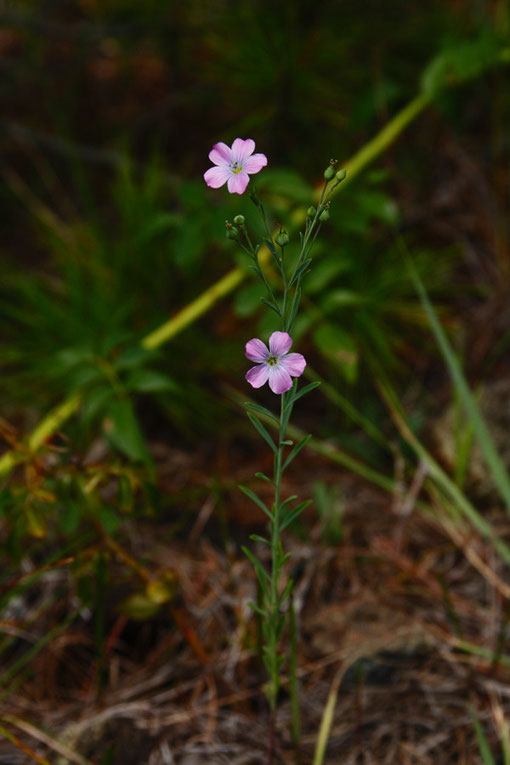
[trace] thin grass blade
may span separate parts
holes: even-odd
[[[478,406],[470,390],[453,350],[429,299],[422,281],[411,260],[409,258],[409,265],[411,276],[427,316],[437,343],[449,370],[452,381],[456,388],[472,426],[476,439],[497,487],[510,513],[510,477],[500,456]]]

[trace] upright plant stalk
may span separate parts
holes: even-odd
[[[284,445],[291,445],[285,439],[287,425],[293,406],[293,394],[296,390],[295,385],[290,393],[281,395],[278,442],[277,450],[274,461],[274,494],[273,517],[270,523],[271,565],[270,601],[267,607],[266,632],[267,644],[265,650],[267,658],[267,667],[269,675],[269,684],[267,692],[271,710],[275,712],[280,684],[280,669],[285,657],[278,653],[278,645],[285,623],[285,618],[281,612],[282,607],[290,594],[294,583],[289,579],[283,592],[280,596],[280,582],[282,575],[283,567],[289,556],[284,554],[280,537],[282,528],[282,520],[287,502],[281,503],[281,482],[285,466],[283,461]],[[303,502],[302,509],[308,504]]]
[[[287,623],[286,611],[293,587],[292,579],[284,576],[284,567],[290,555],[284,553],[281,538],[286,527],[296,519],[310,502],[306,501],[294,506],[295,496],[282,498],[282,480],[285,470],[311,437],[306,435],[295,445],[285,438],[295,402],[319,384],[315,382],[298,389],[297,379],[293,380],[292,386],[281,391],[269,382],[272,390],[280,395],[279,415],[274,414],[264,407],[251,403],[246,404],[249,419],[274,453],[274,467],[272,479],[258,472],[256,476],[272,484],[274,493],[270,510],[254,492],[244,487],[240,487],[269,517],[269,540],[253,534],[251,539],[269,546],[271,553],[269,569],[248,549],[243,548],[253,565],[260,585],[262,597],[258,604],[249,604],[262,620],[263,658],[268,675],[266,692],[271,712],[270,730],[274,732],[274,717],[277,707],[281,669],[287,654],[280,650],[281,639]],[[236,216],[232,224],[227,222],[227,237],[236,240],[252,260],[251,268],[264,284],[267,295],[261,300],[278,315],[281,331],[273,333],[270,339],[270,348],[266,361],[267,365],[278,365],[280,357],[275,354],[271,341],[275,335],[286,338],[290,349],[292,331],[301,301],[301,283],[311,264],[311,251],[322,224],[329,219],[329,201],[331,194],[346,177],[345,169],[336,173],[333,160],[325,172],[325,182],[316,208],[312,206],[307,211],[304,232],[300,235],[301,247],[291,274],[286,263],[285,248],[289,241],[287,233],[281,230],[273,237],[270,233],[264,209],[254,191],[250,197],[261,213],[268,235],[264,242],[274,260],[281,281],[280,300],[276,298],[274,289],[260,266],[258,258],[259,246],[253,246],[242,215]],[[293,727],[299,732],[297,685],[291,678],[291,691],[293,695]],[[276,426],[278,435],[275,442],[257,415],[269,417]],[[273,732],[270,737],[268,762],[271,762]],[[247,357],[255,359],[248,351],[249,343],[262,343],[256,339],[247,344]],[[295,662],[289,662],[290,671],[296,670]],[[287,457],[285,451],[287,447],[293,447]],[[302,370],[291,374],[297,378]]]

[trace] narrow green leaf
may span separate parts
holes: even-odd
[[[274,481],[264,474],[260,472],[256,472],[258,473],[255,473],[255,476],[269,483],[274,486]]]
[[[297,495],[290,495],[280,506],[280,512],[284,512],[287,508],[290,503],[297,499]]]
[[[281,312],[279,307],[274,303],[273,303],[264,297],[261,297],[260,300],[267,306],[271,309],[279,316],[281,316]]]
[[[300,278],[304,273],[312,261],[311,258],[307,258],[301,266],[297,269],[293,275],[289,284],[289,287],[292,287]]]
[[[496,762],[491,751],[489,743],[474,709],[470,706],[470,713],[475,731],[478,745],[483,761],[484,765],[496,765]]]
[[[287,599],[290,595],[294,586],[294,580],[290,578],[287,582],[283,591],[279,597],[279,602],[280,606],[284,604]]]
[[[273,520],[273,516],[271,512],[258,496],[251,490],[244,486],[239,486],[240,490],[247,496],[269,517],[272,522]]]
[[[286,621],[285,616],[282,615],[278,621],[275,631],[276,638],[279,640],[282,634],[285,627],[285,623]],[[285,659],[285,656],[280,654],[277,659],[278,667],[281,667]]]
[[[131,459],[147,462],[150,458],[143,436],[138,423],[132,403],[128,398],[121,398],[113,401],[108,408],[108,414],[111,419],[108,424],[107,435],[114,445],[118,449]]]
[[[299,399],[316,388],[321,384],[318,380],[309,384],[300,389],[296,394],[294,398],[294,403]]]
[[[264,593],[268,597],[269,595],[268,582],[272,581],[268,572],[264,568],[261,563],[250,550],[246,547],[242,546],[241,548],[252,564],[254,568],[257,578]]]
[[[251,601],[248,601],[247,605],[255,612],[261,616],[265,618],[266,614],[263,610]]]
[[[247,415],[250,420],[255,428],[268,444],[275,454],[277,453],[277,448],[272,438],[262,423],[255,416],[248,412]]]
[[[280,527],[281,531],[282,531],[292,523],[303,511],[307,506],[311,504],[311,500],[306,500],[299,505],[293,510],[283,519]]]
[[[263,543],[267,545],[270,545],[270,541],[265,538],[259,535],[255,534],[251,534],[250,537],[251,540]]]
[[[250,409],[259,413],[273,420],[279,424],[279,418],[268,409],[258,404],[249,402],[245,402],[245,406]]]
[[[288,456],[284,463],[282,468],[282,472],[284,471],[302,449],[304,448],[311,438],[311,434],[307,434],[298,444],[296,444]]]
[[[301,288],[298,286],[296,289],[294,296],[291,310],[289,319],[287,323],[287,326],[289,333],[292,328],[296,317],[300,302],[301,296]]]
[[[270,252],[277,257],[277,253],[271,241],[267,239],[264,240],[264,241]]]

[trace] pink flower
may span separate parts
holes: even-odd
[[[244,194],[249,181],[249,174],[258,173],[267,163],[267,158],[263,153],[253,154],[255,143],[252,139],[235,138],[231,148],[222,142],[216,143],[208,156],[215,166],[207,170],[204,174],[204,179],[209,187],[218,188],[226,182],[230,193]]]
[[[246,357],[252,361],[257,362],[257,366],[250,368],[246,375],[246,380],[255,388],[259,388],[269,380],[269,386],[275,394],[281,394],[289,390],[292,386],[292,377],[299,377],[304,371],[306,364],[304,357],[298,353],[289,353],[293,340],[287,332],[274,331],[269,339],[269,348],[259,339],[252,339],[246,343]]]

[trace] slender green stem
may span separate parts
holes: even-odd
[[[255,247],[254,247],[250,237],[249,234],[247,227],[243,224],[241,228],[247,242],[251,256],[255,259],[256,253]]]
[[[269,240],[273,243],[273,236],[267,220],[266,214],[263,205],[259,203],[260,208],[263,220],[267,235]]]
[[[269,699],[272,711],[276,708],[276,704],[279,687],[278,640],[279,604],[279,593],[278,589],[281,567],[280,525],[281,519],[281,486],[283,447],[282,443],[285,439],[285,394],[281,394],[278,449],[275,456],[274,473],[274,482],[275,492],[274,496],[273,517],[271,524],[271,569],[270,598],[268,618],[268,657],[270,678]]]
[[[284,257],[284,248],[282,248],[280,261],[281,275],[283,286],[283,299],[281,316],[282,326],[282,331],[286,332],[287,324],[287,305],[288,285],[285,268]]]
[[[260,266],[257,254],[255,254],[254,257],[255,262],[258,268],[267,291],[272,301],[276,307],[278,307],[278,303],[275,296],[271,286],[263,270]]]

